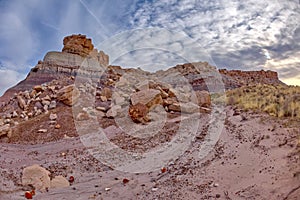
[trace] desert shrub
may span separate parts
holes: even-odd
[[[250,86],[246,86],[239,88],[233,90],[227,91],[226,96],[227,94],[227,105],[236,105],[246,110],[256,110],[266,112],[273,116],[281,117],[285,117],[300,118],[300,87],[294,86],[276,85],[278,86],[268,85],[254,85]]]

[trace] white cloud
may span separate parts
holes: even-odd
[[[25,75],[13,70],[5,69],[0,69],[0,75],[1,79],[0,80],[0,96],[9,88],[25,78]]]
[[[279,56],[285,52],[278,46],[283,45],[291,46],[293,53],[300,52],[299,46],[295,46],[294,43],[299,43],[300,39],[295,37],[295,32],[299,26],[300,13],[299,10],[299,3],[297,0],[289,1],[262,1],[252,0],[248,1],[224,0],[204,0],[200,1],[190,0],[186,0],[177,2],[155,1],[152,3],[147,3],[136,11],[131,20],[132,26],[137,28],[156,27],[163,27],[172,30],[182,30],[199,43],[212,55],[217,64],[222,67],[227,66],[234,68],[248,68],[255,69],[259,66],[263,66],[270,55]],[[280,65],[277,69],[282,71],[288,67],[287,65]],[[298,63],[287,57],[290,62],[289,66],[294,65]]]

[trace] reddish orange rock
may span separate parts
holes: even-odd
[[[25,198],[28,199],[32,199],[33,196],[31,192],[30,191],[26,191],[28,192],[25,192]]]
[[[86,35],[83,35],[79,34],[77,35],[73,35],[65,37],[63,41],[64,46],[62,50],[64,52],[75,54],[85,57],[87,56],[93,51],[94,47],[90,38],[86,38]]]
[[[70,176],[69,178],[69,182],[72,183],[73,183],[75,179],[74,176]]]
[[[125,178],[123,180],[123,184],[125,184],[129,182],[129,179]]]

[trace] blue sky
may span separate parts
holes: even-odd
[[[276,0],[267,0],[263,1],[255,0],[242,1],[232,0],[188,0],[176,1],[172,0],[148,1],[126,0],[103,0],[99,1],[85,0],[26,0],[1,0],[0,5],[0,94],[13,85],[24,78],[32,67],[49,51],[60,51],[62,47],[62,40],[64,36],[76,33],[82,33],[91,38],[98,49],[102,49],[112,56],[112,63],[127,67],[139,67],[153,71],[187,61],[191,62],[207,60],[219,68],[250,70],[270,69],[279,72],[281,79],[289,84],[300,84],[300,5],[299,0],[280,1]]]

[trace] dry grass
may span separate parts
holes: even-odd
[[[300,87],[292,86],[285,86],[279,85],[281,86],[265,85],[257,85],[253,86],[247,86],[228,91],[227,92],[227,104],[231,105],[235,105],[243,109],[248,110],[253,110],[262,111],[267,113],[273,116],[279,117],[283,117],[300,118]]]

